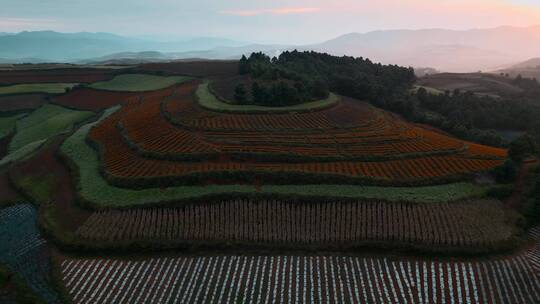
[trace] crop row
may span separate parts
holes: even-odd
[[[91,130],[89,137],[103,148],[103,160],[106,170],[115,177],[126,178],[165,177],[211,172],[259,171],[268,172],[295,172],[311,174],[331,174],[354,177],[368,177],[381,179],[396,180],[419,179],[431,177],[442,177],[486,170],[501,164],[501,160],[468,159],[458,155],[452,156],[437,156],[379,162],[352,162],[354,161],[307,163],[259,163],[210,161],[206,162],[179,162],[147,158],[143,157],[132,150],[123,140],[115,126],[118,120],[118,115],[113,115],[98,126]],[[199,149],[198,145],[185,146],[185,149]],[[173,140],[167,142],[174,144]],[[159,135],[155,140],[160,140]]]
[[[384,258],[329,256],[227,256],[160,258],[149,258],[141,260],[93,259],[66,259],[61,264],[64,284],[75,303],[401,303],[496,303],[515,304],[538,303],[540,299],[540,282],[533,276],[533,270],[525,257],[521,255],[507,258],[476,261],[402,260]]]
[[[51,287],[49,252],[45,245],[45,241],[40,235],[37,225],[37,212],[31,205],[25,204],[21,204],[0,210],[0,264],[4,264],[12,271],[18,273],[31,289],[48,303],[59,303],[60,301],[57,293]]]
[[[366,113],[377,119],[362,117],[358,121],[366,125],[352,128],[343,128],[323,122],[329,122],[332,115],[337,116],[334,109],[346,106],[341,104],[329,110],[300,114],[261,115],[225,114],[210,112],[195,106],[193,94],[197,81],[180,86],[171,96],[158,96],[147,98],[141,103],[123,110],[117,124],[121,131],[123,140],[132,148],[144,155],[154,158],[179,160],[192,159],[219,159],[221,155],[230,155],[246,159],[272,161],[293,161],[367,160],[401,158],[458,153],[465,151],[467,147],[464,142],[432,131],[410,125],[389,113],[378,111],[365,104],[365,110],[358,112],[359,117]],[[507,153],[503,150],[475,145],[476,151],[470,155],[476,158],[504,158]],[[175,126],[165,118],[172,116],[171,112],[187,113],[192,118],[191,122]],[[301,115],[311,115],[316,117],[314,124],[309,124],[311,117],[301,117]],[[209,119],[217,119],[221,122],[207,124]],[[351,105],[349,111],[359,105],[348,101]],[[208,128],[212,124],[217,128]]]
[[[81,201],[95,207],[149,206],[149,205],[185,202],[187,200],[199,200],[212,198],[219,199],[230,198],[229,194],[248,195],[264,195],[271,198],[311,197],[321,200],[350,199],[369,199],[406,202],[447,202],[482,196],[487,192],[487,187],[469,183],[455,183],[423,187],[386,187],[330,184],[326,183],[313,185],[308,184],[292,185],[262,185],[259,190],[251,185],[220,185],[176,186],[167,188],[157,187],[140,190],[120,188],[108,183],[102,174],[102,167],[96,150],[91,147],[85,140],[92,128],[117,111],[119,107],[115,107],[105,111],[103,115],[98,121],[86,124],[73,133],[62,145],[60,150],[63,157],[70,166],[77,181]]]
[[[540,278],[540,227],[537,227],[530,230],[529,234],[530,238],[536,243],[534,249],[529,251],[528,250],[527,256],[532,266],[535,270],[536,276],[538,278]]]
[[[272,130],[277,131],[296,131],[300,130],[307,131],[315,129],[327,129],[361,127],[373,126],[372,130],[384,124],[385,120],[381,113],[366,103],[356,102],[346,99],[329,109],[311,112],[278,114],[230,114],[214,112],[206,110],[197,105],[194,94],[198,83],[192,83],[184,92],[165,104],[163,109],[174,123],[187,127],[210,131],[214,130],[245,131],[255,130],[264,131]]]
[[[412,128],[400,119],[394,118],[391,114],[376,110],[366,104],[349,102],[345,105],[341,104],[330,110],[299,114],[263,115],[224,114],[210,112],[195,106],[193,93],[197,83],[193,82],[179,88],[177,92],[162,105],[162,100],[148,100],[139,106],[130,110],[120,121],[125,131],[125,137],[139,150],[157,154],[173,156],[185,153],[210,153],[212,147],[216,152],[235,153],[276,153],[318,157],[342,156],[347,157],[371,157],[420,153],[431,153],[443,151],[457,151],[463,149],[464,145],[461,141],[429,131]],[[347,112],[356,111],[358,117],[357,128],[344,128],[331,122],[337,116],[335,108],[343,108],[348,106]],[[169,116],[172,111],[191,116],[189,122],[184,121],[176,128],[163,116]],[[164,106],[165,115],[159,111]],[[361,105],[361,109],[355,109]]]
[[[459,154],[454,155],[423,157],[376,162],[344,161],[292,163],[288,162],[262,163],[228,161],[180,162],[156,159],[145,157],[137,153],[124,141],[120,132],[116,127],[125,112],[120,111],[109,117],[91,130],[89,137],[93,142],[97,142],[102,150],[104,166],[108,173],[119,178],[143,178],[184,176],[192,174],[211,173],[219,172],[234,175],[235,172],[254,172],[314,174],[338,175],[348,177],[364,177],[389,180],[416,180],[427,178],[452,176],[487,170],[501,164],[503,160],[493,159],[487,159],[467,158]],[[195,150],[211,152],[213,147],[194,140],[199,134],[186,132],[183,136],[191,138],[182,148],[186,153]],[[145,133],[140,130],[141,136],[147,136],[154,142],[162,142],[165,146],[176,145],[179,139],[168,136],[168,132],[153,133],[148,131]],[[153,120],[140,119],[148,129],[152,126]]]
[[[330,244],[351,246],[369,242],[389,242],[441,246],[491,246],[507,240],[511,237],[511,230],[506,222],[504,213],[499,203],[491,201],[469,201],[457,203],[423,204],[366,202],[338,202],[310,203],[270,201],[255,201],[244,200],[192,205],[176,208],[133,209],[124,211],[106,211],[96,212],[76,231],[79,237],[93,241],[124,242],[147,240],[166,242],[170,241],[239,242],[301,244]]]

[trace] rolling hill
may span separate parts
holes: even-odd
[[[523,77],[540,79],[540,58],[533,58],[520,63],[519,63],[503,69],[497,70],[496,73],[507,73],[511,77],[517,77],[517,75],[522,75]]]
[[[0,58],[16,62],[21,58],[40,58],[44,61],[66,61],[71,62],[91,58],[105,56],[116,53],[127,52],[159,51],[166,52],[183,52],[204,49],[211,49],[220,46],[239,46],[243,43],[221,38],[197,38],[181,41],[161,42],[127,37],[106,33],[61,33],[50,31],[39,31],[37,32],[23,32],[10,35],[0,36]]]
[[[24,32],[12,35],[0,36],[0,57],[11,63],[21,58],[40,58],[44,61],[63,61],[106,62],[129,59],[129,62],[145,62],[193,58],[216,59],[237,59],[242,55],[257,51],[261,51],[271,56],[275,56],[286,50],[312,50],[331,54],[367,57],[376,62],[417,67],[429,67],[446,72],[476,72],[480,70],[493,71],[540,55],[540,26],[524,27],[511,27],[507,26],[488,29],[458,30],[436,29],[375,31],[366,33],[350,33],[321,43],[309,45],[296,45],[251,44],[218,38],[197,38],[184,41],[158,42],[103,33],[80,33],[66,34],[47,31],[41,32]],[[164,53],[157,56],[157,52]]]
[[[461,31],[438,29],[413,30],[376,31],[363,34],[359,33],[348,34],[311,47],[320,51],[325,51],[338,55],[348,54],[346,55],[368,57],[376,61],[407,66],[427,66],[449,72],[472,72],[489,69],[524,60],[540,54],[540,27],[501,27],[489,29],[480,29]]]

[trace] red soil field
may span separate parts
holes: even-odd
[[[23,95],[18,95],[0,96],[0,112],[18,111],[25,110],[35,109],[39,107],[47,102],[47,95],[43,94],[27,94]]]
[[[448,136],[415,127],[389,113],[377,110],[367,104],[347,99],[331,109],[309,113],[256,115],[234,114],[222,114],[201,109],[194,100],[194,93],[197,83],[193,82],[179,88],[162,106],[163,100],[147,99],[141,104],[133,108],[121,119],[121,123],[126,132],[127,139],[142,151],[168,155],[175,155],[183,153],[199,154],[216,153],[277,153],[316,157],[366,158],[396,156],[403,157],[403,154],[432,154],[463,151],[466,147],[465,143]],[[490,155],[500,157],[506,151],[500,149],[490,148],[481,153],[475,153],[475,157]],[[175,128],[162,114],[162,109],[168,114],[177,125]],[[345,116],[346,128],[338,122],[340,115]],[[159,141],[148,134],[163,134]],[[355,117],[350,113],[358,113]]]
[[[158,63],[150,63],[141,65],[133,70],[134,72],[149,73],[156,73],[156,72],[174,75],[185,75],[199,77],[224,77],[238,75],[238,61],[232,61],[218,60],[212,61],[208,60],[206,61],[186,61],[180,62]]]
[[[108,172],[114,176],[122,178],[139,178],[181,176],[194,173],[222,171],[250,171],[283,172],[295,172],[317,174],[321,173],[357,177],[364,176],[394,181],[440,177],[444,177],[489,169],[501,164],[504,160],[468,158],[460,154],[445,156],[434,156],[379,162],[361,162],[357,161],[302,163],[255,163],[220,161],[194,162],[179,162],[146,158],[139,155],[125,143],[117,127],[118,122],[125,115],[125,111],[135,105],[129,104],[124,110],[114,114],[92,129],[88,136],[104,148],[104,165]],[[148,136],[156,138],[154,140],[174,145],[176,140],[162,133],[153,134],[149,132]],[[187,145],[185,149],[201,149],[198,145]],[[144,121],[148,124],[152,121]]]
[[[236,115],[207,112],[194,105],[193,94],[198,82],[190,82],[175,89],[170,88],[137,98],[133,98],[118,112],[106,119],[91,130],[89,137],[103,148],[104,164],[108,173],[117,178],[148,178],[184,176],[189,174],[238,171],[249,172],[289,172],[311,174],[328,174],[349,177],[368,177],[393,182],[448,177],[486,170],[501,164],[506,154],[505,150],[470,144],[470,151],[468,143],[409,124],[395,116],[359,102],[359,117],[347,119],[348,124],[356,123],[356,127],[340,128],[331,121],[338,120],[340,111],[345,111],[339,106],[323,111],[305,114],[319,121],[328,129],[309,130],[311,122],[301,125],[310,119],[300,119],[294,115]],[[399,159],[380,159],[376,161],[340,160],[311,161],[297,162],[292,161],[258,162],[255,158],[248,161],[230,161],[229,153],[249,153],[264,152],[266,156],[283,153],[313,156],[343,155],[362,156],[401,156]],[[172,125],[161,112],[172,108],[168,105],[190,103],[195,114],[186,113],[206,121],[207,113],[222,120],[209,131],[207,126],[200,128]],[[246,126],[259,124],[262,128],[263,122],[278,129],[283,125],[291,129],[286,132],[277,130],[264,131],[256,130],[220,131],[221,127],[238,128],[238,121],[244,121]],[[197,162],[156,159],[154,155],[215,155]],[[325,117],[327,111],[336,117]],[[295,131],[297,126],[303,131]]]
[[[171,87],[165,89],[140,93],[132,92],[118,92],[90,89],[92,88],[79,88],[60,96],[54,97],[53,103],[70,108],[93,111],[97,112],[110,107],[132,101],[136,104],[143,98],[148,99],[154,99],[161,100],[172,93],[175,88]]]
[[[98,111],[123,103],[130,98],[138,98],[139,95],[135,93],[125,92],[118,92],[104,91],[87,88],[77,88],[64,95],[54,97],[53,102],[56,104],[70,108],[82,110]]]
[[[27,83],[51,83],[55,82],[74,83],[89,83],[113,79],[115,71],[104,69],[92,69],[82,68],[80,69],[60,69],[38,70],[1,71],[0,72],[0,85]]]
[[[111,242],[149,240],[160,242],[204,241],[273,243],[280,244],[328,244],[352,246],[372,242],[393,242],[397,244],[415,244],[429,246],[457,246],[461,247],[492,246],[510,239],[512,233],[500,202],[490,201],[471,201],[435,204],[388,203],[382,202],[330,202],[316,203],[312,202],[252,201],[242,200],[192,205],[174,208],[134,209],[123,211],[107,211],[95,212],[77,231],[78,236],[89,241]]]

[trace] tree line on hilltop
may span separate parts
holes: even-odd
[[[250,75],[253,80],[251,91],[253,98],[252,103],[271,106],[279,106],[288,105],[326,98],[330,91],[343,95],[365,100],[387,98],[394,94],[407,88],[414,82],[415,78],[413,69],[400,67],[395,65],[384,65],[372,62],[368,59],[344,56],[340,57],[323,53],[311,52],[287,51],[276,57],[271,58],[263,53],[252,53],[248,58],[243,55],[239,65],[239,72],[243,75]],[[236,99],[240,102],[245,101],[247,88],[241,83],[236,89]]]

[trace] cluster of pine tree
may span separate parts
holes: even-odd
[[[239,72],[244,75],[249,74],[254,80],[254,84],[251,89],[254,103],[275,106],[279,106],[326,98],[330,91],[346,96],[362,99],[372,100],[382,98],[388,98],[397,93],[402,92],[414,82],[415,78],[413,69],[390,65],[375,64],[368,59],[349,57],[338,57],[323,53],[309,52],[287,51],[276,57],[271,58],[263,53],[253,53],[247,59],[244,55],[240,61]],[[237,95],[241,101],[247,88],[237,87]]]

